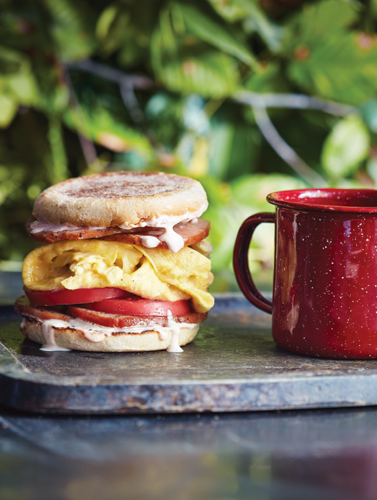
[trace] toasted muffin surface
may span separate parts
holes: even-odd
[[[68,224],[78,227],[107,227],[124,226],[133,227],[141,225],[147,225],[152,218],[167,216],[171,217],[186,215],[196,217],[198,212],[204,212],[208,205],[206,194],[200,183],[192,179],[171,174],[148,172],[114,172],[110,173],[98,174],[71,179],[55,185],[45,190],[37,199],[34,206],[34,215],[38,220],[53,224]]]

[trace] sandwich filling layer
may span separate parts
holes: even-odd
[[[175,253],[168,250],[148,248],[114,241],[82,240],[79,241],[64,241],[41,246],[30,253],[24,261],[22,275],[25,286],[32,290],[56,290],[63,289],[74,290],[78,289],[116,287],[143,298],[169,301],[190,300],[195,311],[203,314],[213,307],[214,299],[207,290],[213,279],[210,260],[192,247],[185,247]]]

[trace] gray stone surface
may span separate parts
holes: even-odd
[[[228,412],[373,405],[377,403],[377,361],[324,360],[291,354],[278,348],[271,338],[270,317],[249,305],[245,299],[238,297],[218,297],[215,308],[201,328],[198,338],[179,355],[166,352],[129,353],[42,352],[37,344],[24,340],[19,330],[19,319],[8,306],[0,308],[0,404],[17,409],[58,413],[113,413]]]

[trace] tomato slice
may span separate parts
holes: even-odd
[[[35,291],[24,287],[24,290],[30,302],[31,306],[50,306],[59,305],[82,304],[101,301],[106,299],[117,298],[128,296],[128,297],[133,295],[128,292],[115,287],[99,288],[94,288],[70,290],[65,289],[48,291]]]
[[[130,316],[153,316],[166,317],[168,314],[168,310],[170,310],[173,316],[182,316],[190,313],[190,308],[188,300],[168,301],[152,300],[134,297],[132,298],[109,299],[96,302],[86,305],[87,309],[100,312]]]

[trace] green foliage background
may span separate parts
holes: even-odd
[[[356,1],[334,0],[307,1],[297,0],[114,0],[0,0],[0,257],[3,269],[15,267],[36,244],[25,235],[24,224],[31,213],[34,200],[48,185],[72,176],[112,170],[158,170],[191,176],[203,182],[211,204],[206,216],[212,223],[211,240],[216,250],[212,259],[217,278],[217,290],[234,289],[231,267],[232,248],[239,225],[251,213],[273,209],[266,204],[265,197],[269,192],[306,186],[373,187],[377,180],[377,0]],[[262,227],[257,233],[250,252],[251,267],[263,282],[271,268],[272,242],[270,227]]]

